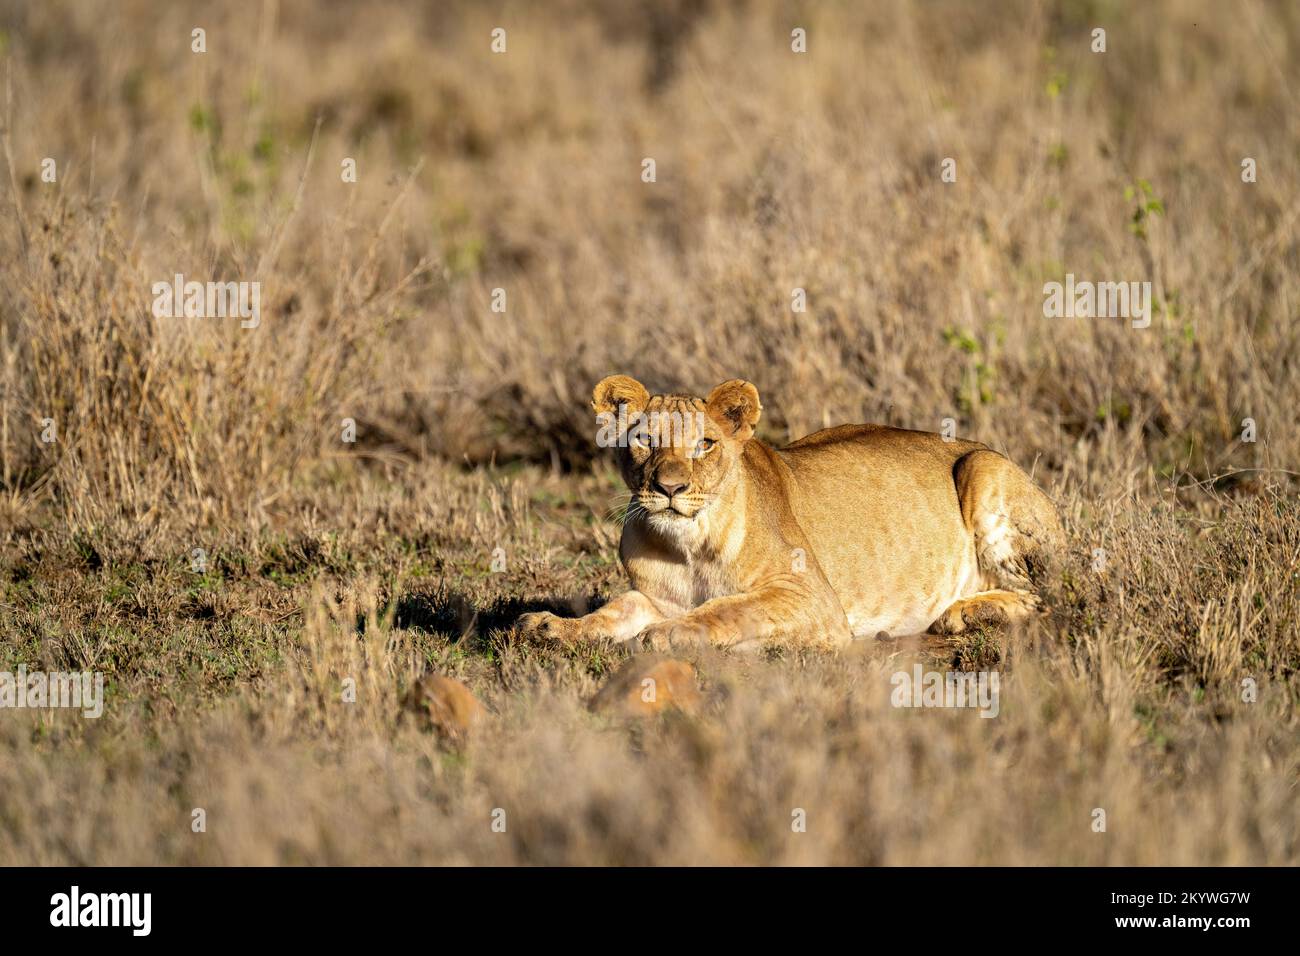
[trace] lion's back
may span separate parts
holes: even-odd
[[[790,504],[857,634],[878,629],[908,633],[922,629],[955,597],[969,589],[978,572],[972,537],[963,520],[952,469],[963,456],[986,447],[980,443],[956,439],[948,441],[938,434],[874,425],[846,425],[815,432],[778,451],[793,480],[789,488]]]
[[[982,443],[959,439],[946,439],[937,433],[873,424],[847,424],[818,430],[791,443],[778,450],[787,461],[803,463],[814,461],[829,450],[905,456],[923,452],[954,461],[971,451],[986,448]]]

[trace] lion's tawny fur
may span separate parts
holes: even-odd
[[[672,422],[674,427],[636,436],[616,453],[632,498],[619,549],[632,589],[582,619],[564,619],[544,612],[521,618],[522,629],[564,640],[606,637],[657,649],[701,643],[750,648],[777,641],[838,648],[855,636],[961,631],[977,623],[1000,623],[1026,616],[1035,606],[1035,583],[1064,540],[1055,505],[1016,464],[979,443],[878,425],[847,425],[819,431],[778,450],[752,436],[762,410],[754,385],[732,379],[706,397],[655,395],[627,376],[611,376],[596,386],[592,404],[598,414]]]

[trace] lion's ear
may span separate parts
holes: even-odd
[[[614,375],[605,378],[594,387],[592,402],[592,407],[598,415],[606,412],[617,414],[618,406],[624,404],[629,405],[628,414],[643,411],[649,403],[650,395],[643,385],[631,377],[624,375]]]
[[[730,428],[733,438],[742,441],[748,440],[752,436],[761,414],[761,405],[756,387],[748,381],[734,379],[723,383],[713,389],[705,400],[709,415],[719,423]]]

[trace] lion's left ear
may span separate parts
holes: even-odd
[[[707,413],[718,423],[731,429],[731,437],[744,442],[752,436],[761,414],[761,405],[756,387],[748,381],[733,379],[719,385],[710,392],[706,400]]]

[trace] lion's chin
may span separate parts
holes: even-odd
[[[649,520],[653,523],[662,527],[679,529],[695,520],[699,512],[686,513],[670,506],[649,515]]]

